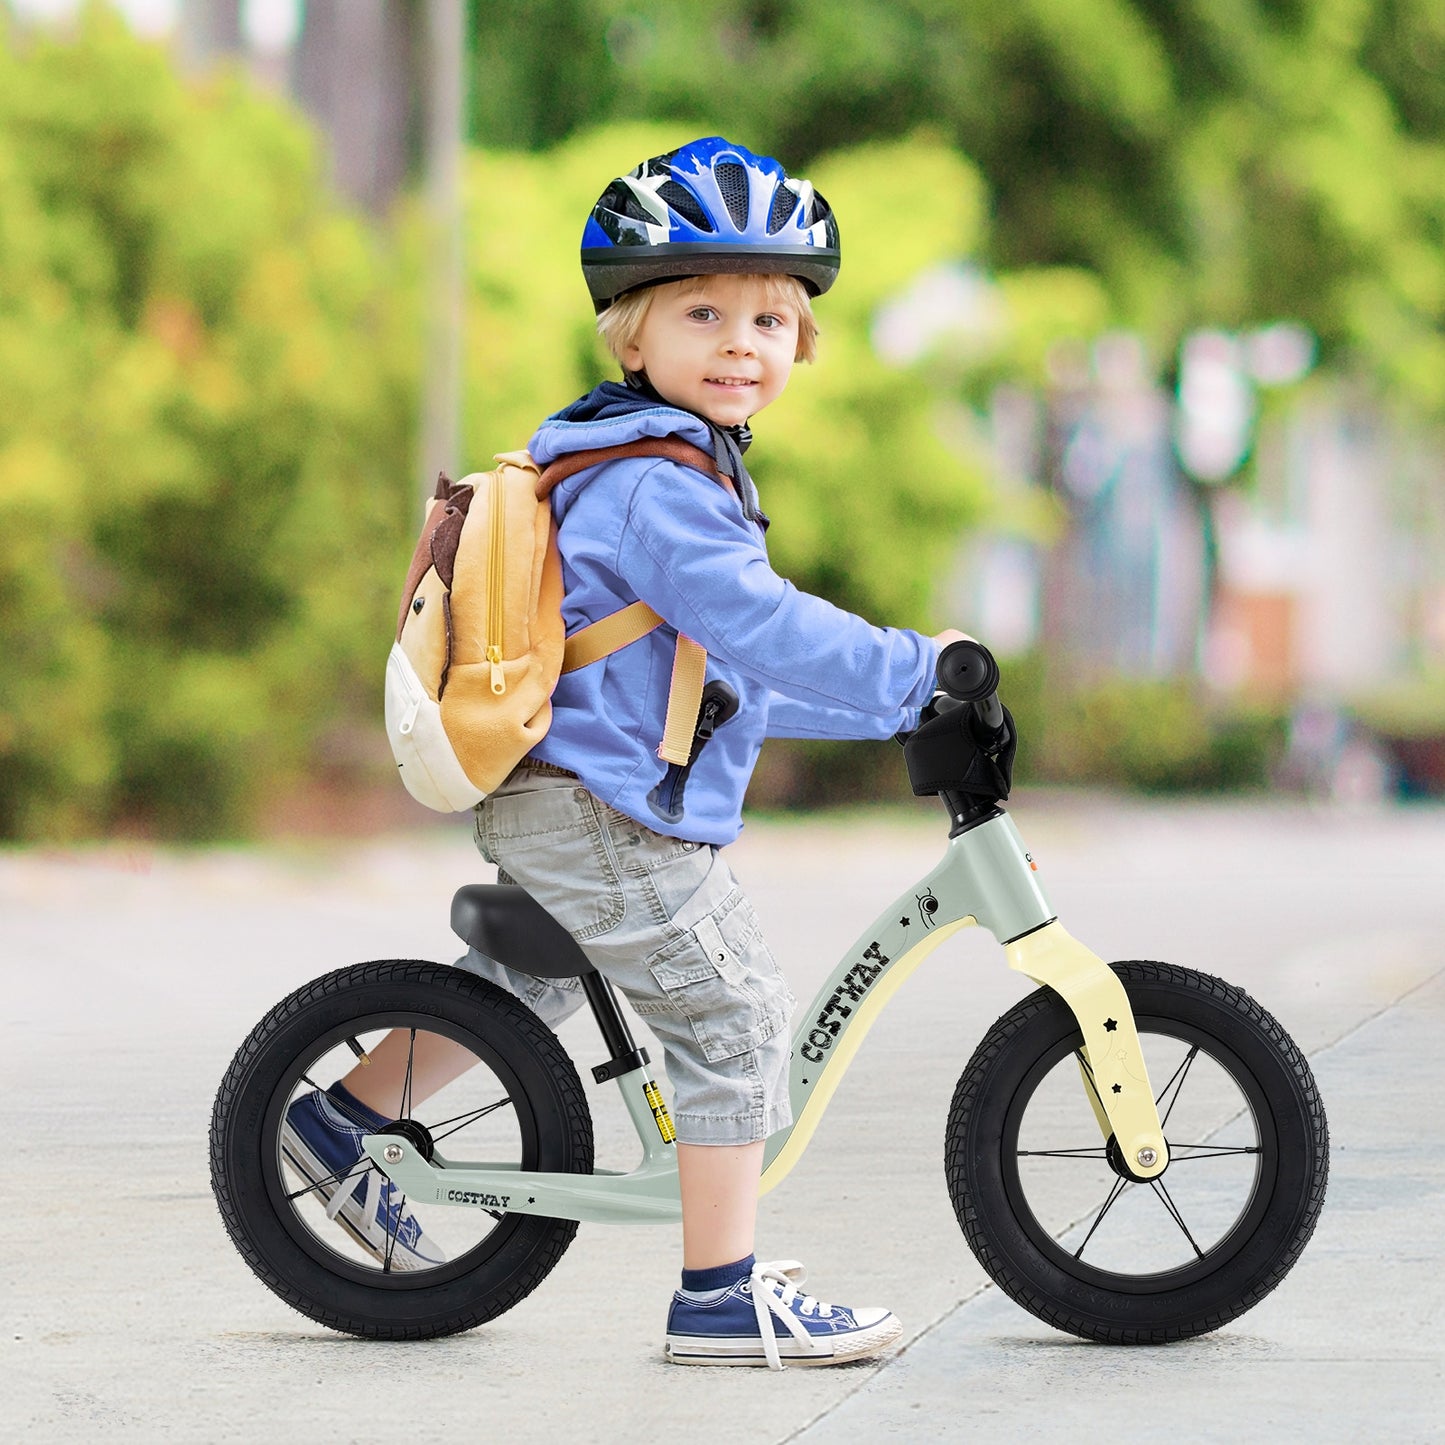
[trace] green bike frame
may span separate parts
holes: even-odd
[[[1129,1172],[1142,1181],[1158,1176],[1169,1158],[1131,1011],[1123,986],[1105,963],[1063,929],[1046,900],[1034,863],[1011,820],[1001,810],[952,837],[938,867],[894,901],[862,934],[799,1017],[792,1043],[790,1094],[794,1123],[767,1140],[760,1194],[774,1188],[797,1162],[867,1031],[897,988],[940,943],[965,926],[980,925],[1003,943],[1008,966],[1059,993],[1075,1014],[1084,1039],[1079,1058],[1081,1081],[1104,1139],[1114,1138]],[[647,1070],[635,1069],[616,1080],[643,1147],[643,1161],[628,1173],[563,1174],[526,1171],[507,1165],[450,1160],[435,1152],[430,1162],[408,1140],[384,1133],[365,1137],[365,1154],[414,1201],[595,1222],[630,1223],[677,1221],[680,1217],[676,1156],[670,1120]]]

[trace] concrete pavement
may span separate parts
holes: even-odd
[[[1331,1193],[1315,1240],[1277,1294],[1215,1336],[1161,1351],[1112,1350],[1058,1337],[991,1289],[959,1235],[942,1181],[941,1134],[953,1083],[986,1024],[1023,991],[988,937],[964,935],[928,961],[877,1024],[799,1167],[760,1207],[760,1252],[806,1260],[822,1297],[893,1306],[908,1327],[902,1351],[884,1364],[807,1372],[679,1371],[659,1361],[660,1329],[680,1250],[676,1227],[584,1228],[552,1276],[512,1313],[470,1334],[409,1347],[335,1337],[284,1307],[250,1276],[225,1238],[206,1186],[205,1132],[213,1089],[235,1045],[270,1004],[303,980],[362,957],[454,957],[445,908],[455,885],[487,876],[460,824],[341,846],[198,852],[121,849],[0,853],[0,1078],[10,1110],[0,1272],[4,1296],[0,1439],[231,1441],[262,1435],[360,1441],[465,1432],[503,1442],[718,1439],[762,1445],[862,1433],[894,1440],[1049,1439],[1117,1426],[1120,1394],[1139,1400],[1181,1440],[1445,1438],[1441,1345],[1441,1031],[1445,962],[1445,813],[1438,809],[1339,811],[1271,804],[1122,802],[1104,797],[1021,796],[1013,810],[1065,925],[1106,957],[1155,957],[1221,974],[1255,993],[1311,1053],[1331,1117],[1334,1151]],[[798,993],[806,999],[867,919],[936,861],[944,836],[927,813],[754,824],[731,854]],[[603,1166],[631,1164],[627,1124],[614,1097],[590,1088]],[[582,1066],[600,1057],[580,1018],[562,1036]],[[907,1207],[882,1214],[866,1181],[888,1175]]]

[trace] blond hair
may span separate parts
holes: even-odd
[[[636,343],[655,295],[659,291],[674,287],[684,290],[701,290],[708,280],[709,276],[692,276],[673,282],[647,286],[625,293],[597,317],[597,329],[615,358],[621,363],[625,351]],[[811,363],[816,360],[818,327],[811,308],[811,299],[804,285],[795,277],[779,274],[758,274],[750,277],[763,283],[767,303],[771,305],[788,305],[798,314],[798,338],[795,361]]]

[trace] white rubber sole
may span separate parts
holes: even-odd
[[[777,1340],[779,1356],[784,1365],[814,1367],[855,1362],[881,1353],[901,1335],[903,1326],[896,1316],[890,1314],[875,1325],[842,1335],[818,1338],[824,1350],[809,1350],[783,1330]],[[717,1338],[667,1335],[664,1349],[665,1358],[673,1364],[765,1367],[769,1364],[758,1339],[746,1338]]]

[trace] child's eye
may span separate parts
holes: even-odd
[[[716,314],[712,307],[704,306],[700,306],[692,309],[688,314],[691,319],[702,321],[706,321],[714,319]]]
[[[781,317],[773,314],[762,314],[756,318],[756,324],[766,329],[774,329],[784,326],[785,322]]]

